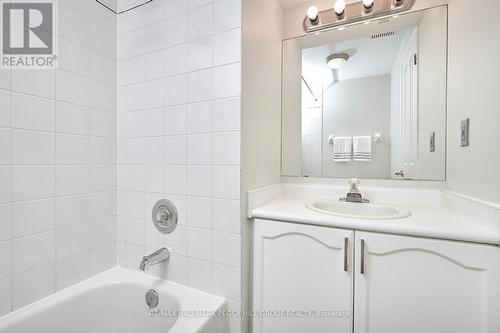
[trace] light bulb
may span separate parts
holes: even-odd
[[[366,9],[370,9],[373,5],[374,4],[374,0],[363,0],[363,4]]]
[[[337,0],[334,5],[334,10],[337,16],[340,16],[344,14],[346,6],[345,0]]]
[[[311,22],[315,22],[318,20],[318,16],[319,12],[318,7],[314,6],[312,6],[308,8],[307,13],[307,17],[309,18]]]

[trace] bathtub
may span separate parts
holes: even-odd
[[[0,333],[162,333],[224,333],[226,325],[223,316],[211,315],[225,310],[225,300],[181,285],[124,268],[116,267],[34,303],[4,316],[0,318]],[[145,293],[150,289],[154,289],[159,294],[159,305],[151,311],[145,302]]]

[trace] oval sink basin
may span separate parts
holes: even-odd
[[[384,204],[372,203],[360,203],[340,202],[327,201],[323,202],[316,202],[305,205],[306,207],[314,211],[326,214],[350,218],[367,219],[398,219],[407,217],[412,214],[409,210]]]

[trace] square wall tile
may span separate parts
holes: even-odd
[[[9,204],[0,204],[0,241],[4,241],[10,239],[12,236],[12,225],[11,220],[12,212],[11,205]]]
[[[48,296],[55,292],[56,289],[55,282],[56,269],[54,264],[53,264],[15,276],[12,280],[12,285],[13,311]]]
[[[48,99],[25,94],[16,93],[12,93],[12,127],[21,129],[25,129],[47,131],[55,131],[55,101]]]
[[[211,36],[190,41],[188,47],[188,71],[194,71],[211,67],[213,62],[212,61],[212,49],[213,41]]]
[[[21,167],[12,167],[12,197],[14,201],[31,200],[53,197],[55,194],[55,168],[52,166],[25,166]],[[0,176],[0,183],[1,181],[1,174]]]
[[[168,280],[186,285],[188,282],[188,258],[181,255],[173,254],[169,260],[166,264],[165,278]]]
[[[213,142],[212,153],[212,160],[215,165],[231,165],[235,166],[240,165],[240,151],[241,147],[240,142],[240,132],[234,132],[232,133],[219,133],[213,134],[212,138]]]
[[[214,98],[218,99],[237,96],[241,95],[241,63],[233,63],[235,64],[226,65],[219,67],[215,67],[213,70],[213,92]]]
[[[188,197],[188,225],[192,227],[200,228],[205,229],[212,229],[212,199],[206,198]]]
[[[11,174],[11,167],[6,167],[0,166],[0,204],[10,202],[11,200],[12,181]]]
[[[47,200],[38,200],[13,203],[12,206],[12,233],[14,238],[24,237],[24,236],[50,231],[55,229],[55,199],[49,199]],[[33,223],[33,217],[36,217],[36,223]]]
[[[56,196],[79,195],[84,194],[89,192],[89,166],[56,166]]]
[[[212,105],[216,102],[208,101],[209,102],[194,103],[188,105],[187,118],[187,127],[188,133],[194,134],[199,133],[210,133],[212,129]]]
[[[2,280],[11,277],[12,273],[11,267],[12,265],[12,244],[10,240],[6,241],[0,242],[0,262],[2,262],[2,266],[0,269],[0,280]]]
[[[223,33],[217,34],[213,37],[214,41],[213,48],[213,66],[219,66],[232,63],[241,61],[241,32],[240,27]]]
[[[213,229],[219,231],[233,233],[240,233],[241,229],[241,211],[240,202],[237,200],[233,200],[213,199]]]
[[[62,229],[56,230],[56,239],[57,259],[59,260],[78,254],[89,251],[90,247],[90,226],[88,223],[81,224]]]
[[[218,264],[213,264],[213,273],[214,293],[221,296],[234,301],[239,302],[241,301],[241,269]]]
[[[213,260],[212,259],[212,234],[210,230],[206,230],[197,228],[193,228],[189,227],[188,230],[188,256],[209,261]]]
[[[55,70],[50,69],[42,70],[16,70],[12,72],[12,89],[13,91],[51,99],[55,99],[55,93],[56,89],[55,82]]]
[[[164,30],[167,32],[165,38],[165,43],[166,47],[168,47],[176,45],[181,44],[187,41],[187,13],[182,13],[182,14],[169,18],[165,22]]]
[[[188,12],[188,39],[191,40],[199,39],[204,37],[209,36],[213,33],[213,5],[208,1],[203,1],[208,3],[207,5],[193,9]],[[200,3],[200,0],[196,1]]]
[[[191,103],[206,101],[212,98],[213,94],[212,83],[212,68],[189,73],[188,78],[188,102]]]
[[[168,48],[164,51],[165,63],[165,76],[172,76],[185,73],[187,72],[187,44],[183,42],[183,44],[172,46]]]
[[[12,280],[10,279],[3,279],[5,280],[0,280],[0,294],[4,296],[0,299],[0,316],[2,316],[12,311],[12,305],[11,301],[12,297]]]
[[[215,198],[228,199],[239,199],[240,195],[240,167],[234,166],[213,166],[213,195]]]
[[[241,26],[241,0],[217,0],[214,4],[214,29],[215,33],[221,32],[236,28]]]
[[[211,165],[212,161],[212,136],[209,134],[200,134],[198,135],[189,135],[187,138],[187,161],[188,165]]]
[[[164,121],[165,121],[164,132],[165,135],[177,135],[186,134],[187,122],[187,105],[179,105],[177,106],[173,106],[165,108]]]
[[[11,164],[11,129],[7,128],[0,128],[0,165],[6,166]]]
[[[212,263],[208,261],[198,259],[190,257],[188,257],[188,286],[200,290],[207,292],[212,292],[213,288],[212,275]]]
[[[35,131],[13,130],[12,133],[12,163],[15,165],[46,165],[55,163],[55,137],[53,133],[39,132]]]
[[[95,275],[112,268],[117,265],[117,247],[113,244],[109,244],[95,249],[92,249],[91,254],[90,260],[91,270],[91,275]]]
[[[56,269],[56,275],[57,281],[56,286],[58,291],[68,287],[89,278],[90,274],[89,256],[89,252],[85,252],[74,256],[63,259],[57,262]]]
[[[4,90],[0,89],[0,126],[3,127],[10,127],[11,125],[11,91]],[[0,85],[1,83],[2,78],[3,79],[2,75],[4,75],[4,70],[0,70]],[[10,79],[9,81],[9,86],[10,84]]]
[[[41,266],[55,262],[55,235],[53,231],[45,233],[39,234],[13,240],[12,247],[13,269],[13,274],[17,274],[25,272]]]
[[[188,195],[195,196],[210,197],[212,194],[212,171],[211,167],[207,166],[189,166],[188,169],[187,187],[187,191]]]
[[[75,224],[79,224],[90,221],[90,203],[89,196],[86,194],[73,196],[61,197],[56,199],[56,224],[58,228],[70,226]]]
[[[62,134],[56,134],[56,163],[65,165],[78,164],[89,164],[89,157],[90,141],[89,137],[85,136],[72,135]]]
[[[231,266],[236,267],[241,267],[241,254],[240,250],[241,246],[241,238],[239,234],[234,234],[217,232],[213,232],[213,261],[217,263]]]
[[[241,127],[241,121],[240,117],[241,109],[241,98],[238,97],[234,98],[219,100],[213,102],[212,121],[212,128],[214,132],[239,131]]]
[[[165,168],[165,183],[164,188],[166,193],[177,195],[185,195],[187,190],[187,167],[184,165],[167,165]]]
[[[60,133],[73,134],[88,135],[90,131],[90,108],[73,104],[61,102],[56,102],[56,131]]]

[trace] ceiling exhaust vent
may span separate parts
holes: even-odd
[[[377,39],[391,36],[395,35],[395,31],[390,31],[392,32],[386,32],[378,34],[373,35],[372,34],[371,39]]]

